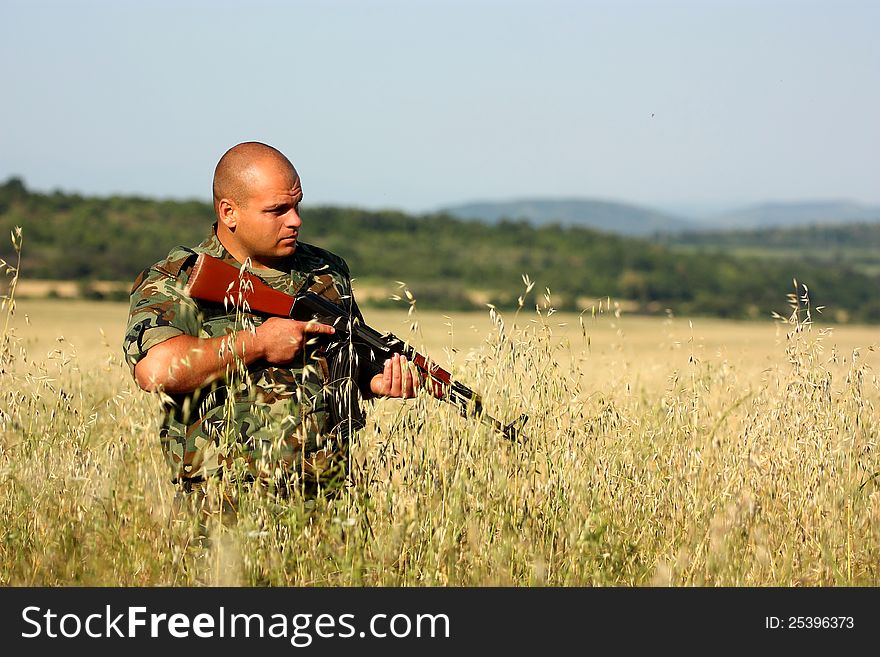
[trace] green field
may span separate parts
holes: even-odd
[[[0,546],[0,584],[9,585],[625,585],[877,585],[880,550],[880,459],[877,452],[880,355],[876,328],[848,325],[828,331],[800,316],[790,322],[631,317],[610,307],[581,315],[528,312],[491,317],[488,313],[407,313],[405,308],[367,312],[368,323],[417,344],[484,396],[488,411],[504,419],[528,412],[527,441],[512,445],[433,398],[378,402],[352,448],[353,483],[340,498],[311,506],[299,499],[283,501],[255,493],[242,499],[237,523],[210,525],[210,541],[199,540],[195,522],[172,511],[173,494],[157,443],[158,400],[136,389],[121,359],[120,342],[126,315],[125,305],[76,301],[22,301],[4,332],[0,373],[0,511],[5,519]]]

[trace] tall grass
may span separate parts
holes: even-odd
[[[629,376],[633,363],[623,349],[611,360],[597,358],[594,334],[600,323],[620,321],[606,303],[581,316],[576,339],[562,338],[548,291],[530,312],[524,299],[515,316],[491,310],[492,324],[477,349],[449,354],[456,377],[483,394],[489,412],[502,419],[528,412],[527,439],[514,444],[426,395],[410,402],[380,401],[351,447],[351,482],[335,500],[280,499],[258,492],[241,497],[236,523],[207,522],[177,509],[158,444],[158,400],[136,389],[114,343],[105,345],[105,358],[82,359],[66,340],[46,355],[33,354],[27,337],[33,326],[13,328],[14,283],[3,300],[0,395],[0,585],[379,585],[402,586],[521,585],[717,586],[877,585],[880,542],[880,501],[877,446],[880,385],[860,352],[839,353],[826,330],[816,327],[806,288],[797,284],[789,316],[776,318],[784,337],[774,364],[756,373],[724,358],[703,358],[692,344],[680,345],[689,358],[658,361],[659,384]],[[418,313],[412,312],[412,340],[418,340]]]

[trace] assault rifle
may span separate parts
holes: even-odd
[[[401,354],[414,364],[422,376],[434,382],[434,396],[458,407],[464,416],[475,417],[510,440],[522,437],[522,428],[528,418],[526,414],[506,425],[484,412],[480,395],[461,383],[453,379],[451,374],[414,350],[411,346],[390,333],[382,334],[353,317],[342,307],[313,292],[302,292],[292,296],[274,289],[255,276],[207,254],[199,254],[184,291],[193,299],[240,307],[243,303],[253,312],[265,315],[286,317],[303,321],[315,321],[333,326],[336,330],[332,339],[351,341],[356,348],[367,348],[373,352],[375,364],[382,364],[395,353]]]

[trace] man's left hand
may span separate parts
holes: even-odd
[[[413,371],[413,367],[403,355],[395,354],[386,361],[383,372],[374,376],[369,383],[372,394],[379,396],[405,399],[414,397],[421,383],[420,379]]]

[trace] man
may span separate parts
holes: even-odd
[[[274,288],[290,294],[310,290],[346,308],[352,316],[361,318],[352,294],[349,270],[343,259],[327,251],[300,241],[302,188],[298,174],[288,159],[275,148],[258,142],[244,142],[226,152],[216,166],[213,182],[213,201],[217,221],[212,235],[194,248],[175,247],[164,260],[144,271],[133,284],[124,350],[137,384],[146,391],[161,392],[166,409],[160,439],[175,482],[188,492],[213,476],[252,480],[297,482],[311,489],[341,480],[345,473],[345,450],[348,434],[359,427],[358,396],[412,398],[419,383],[404,358],[396,356],[378,367],[350,367],[344,375],[355,392],[350,424],[335,411],[340,393],[339,368],[324,346],[334,333],[333,326],[278,317],[267,318],[190,299],[183,290],[198,254],[205,253],[247,270]]]

